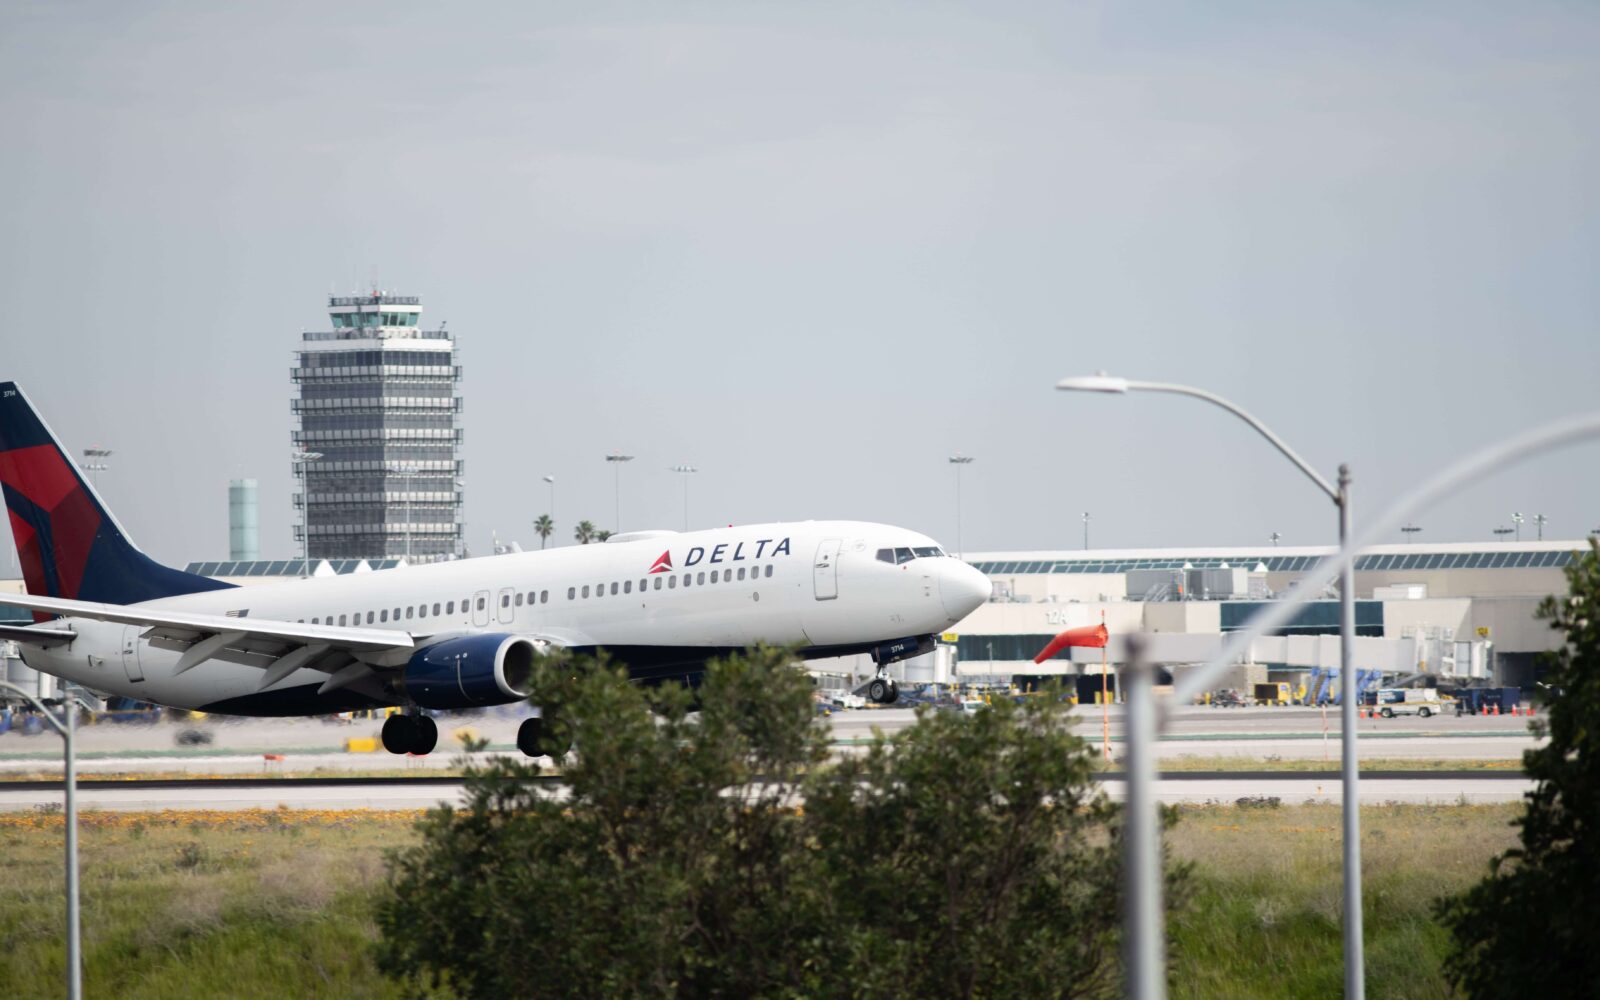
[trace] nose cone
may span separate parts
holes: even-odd
[[[985,575],[966,563],[955,559],[941,560],[940,592],[943,605],[951,623],[958,622],[990,599],[992,591],[991,583]]]

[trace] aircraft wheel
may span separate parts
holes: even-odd
[[[892,704],[898,701],[899,695],[898,685],[890,679],[883,704]]]
[[[542,750],[554,760],[563,757],[572,750],[573,738],[571,726],[558,717],[543,720],[542,731]]]
[[[885,678],[877,677],[868,685],[868,696],[871,701],[881,704],[887,703],[890,684]]]
[[[531,717],[523,721],[519,727],[516,741],[518,749],[526,756],[532,758],[541,756],[545,753],[541,747],[542,737],[542,719],[538,717]]]
[[[423,715],[412,717],[411,738],[410,752],[419,755],[425,755],[431,752],[437,744],[438,736],[438,730],[435,721],[430,717]]]
[[[392,754],[400,755],[409,752],[413,739],[413,726],[410,717],[400,714],[393,714],[384,720],[381,732],[381,739],[385,749]]]

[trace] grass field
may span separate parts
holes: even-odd
[[[398,997],[373,964],[371,902],[384,873],[384,850],[411,842],[414,813],[279,811],[242,812],[88,813],[81,818],[86,995],[128,997]],[[1186,808],[1168,840],[1175,857],[1196,862],[1196,896],[1170,926],[1176,997],[1297,997],[1338,995],[1341,988],[1338,808],[1333,806],[1217,807]],[[1516,806],[1396,806],[1363,809],[1368,991],[1371,997],[1449,997],[1439,971],[1446,938],[1428,915],[1431,899],[1479,878],[1489,857],[1511,844]],[[0,998],[60,996],[64,977],[60,814],[0,814]]]

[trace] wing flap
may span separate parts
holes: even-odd
[[[0,640],[9,640],[25,644],[46,648],[72,642],[77,636],[72,630],[22,626],[0,625]]]

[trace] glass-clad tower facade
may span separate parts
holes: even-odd
[[[443,330],[422,330],[420,298],[376,292],[369,295],[329,298],[332,331],[305,332],[291,375],[299,394],[291,403],[299,425],[293,433],[294,469],[299,488],[294,501],[302,516],[295,535],[310,558],[409,558],[414,564],[461,556],[462,536],[460,373],[453,336]]]

